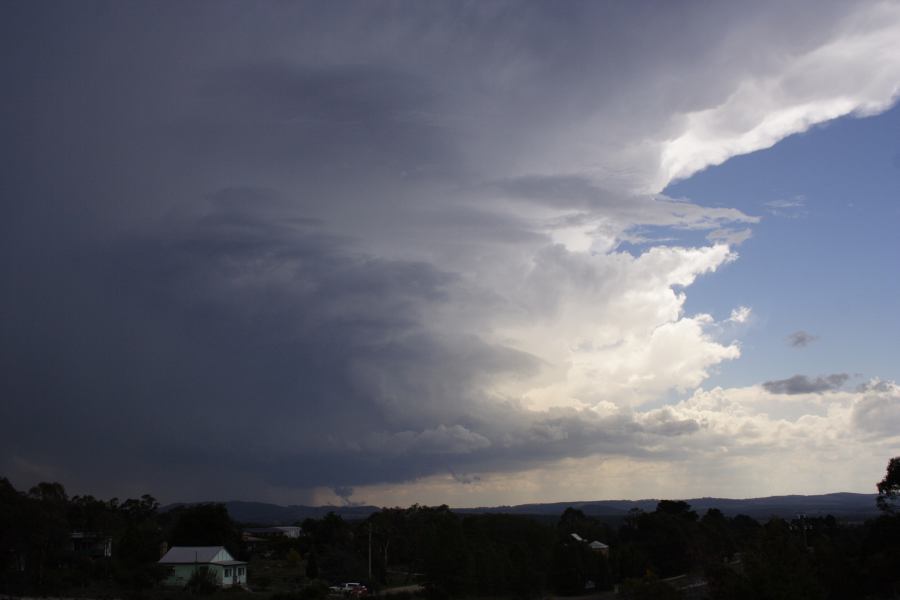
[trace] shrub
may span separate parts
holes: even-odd
[[[186,589],[196,595],[208,595],[218,590],[218,582],[215,573],[207,567],[200,567],[193,572],[187,584]]]

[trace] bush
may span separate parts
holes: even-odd
[[[280,592],[272,594],[268,600],[323,600],[329,596],[329,588],[327,584],[320,580],[314,580],[296,592]]]
[[[193,572],[187,584],[186,589],[196,595],[207,595],[217,591],[219,587],[215,573],[207,567],[200,567]]]
[[[620,592],[621,597],[631,600],[677,600],[683,597],[681,593],[657,578],[656,576],[649,574],[640,579],[630,579],[625,581],[622,586]]]
[[[253,587],[261,591],[266,591],[272,582],[271,576],[261,575],[258,576],[252,576],[249,582]]]
[[[318,580],[314,580],[302,588],[299,594],[299,600],[320,600],[329,596],[329,587],[324,581]]]

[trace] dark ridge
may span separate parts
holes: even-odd
[[[832,515],[845,521],[860,521],[876,516],[875,494],[832,493],[820,495],[790,495],[743,499],[715,498],[705,497],[684,500],[701,515],[711,508],[717,508],[727,516],[742,514],[759,519],[773,517],[792,518],[800,514],[812,516]],[[309,518],[321,518],[331,511],[348,520],[364,519],[381,508],[373,505],[329,506],[279,505],[261,502],[229,501],[225,503],[231,517],[238,522],[262,525],[286,525]],[[608,518],[622,518],[633,508],[653,512],[659,499],[636,500],[603,500],[524,504],[520,505],[452,509],[459,514],[496,513],[541,516],[558,516],[568,507],[580,509],[587,515]],[[172,504],[162,509],[168,510],[184,504]]]

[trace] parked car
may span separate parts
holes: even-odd
[[[355,598],[367,595],[368,591],[367,587],[363,584],[355,582],[348,582],[332,586],[329,589],[332,594],[347,597],[353,597]]]

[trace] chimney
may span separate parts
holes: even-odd
[[[160,559],[167,553],[168,549],[168,545],[166,541],[162,541],[164,542],[161,542],[159,547],[160,555]]]

